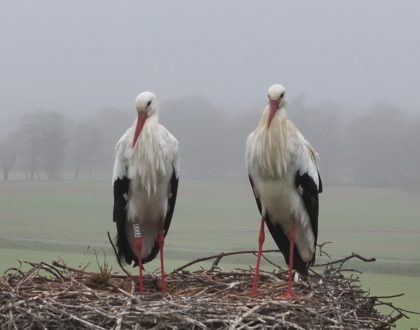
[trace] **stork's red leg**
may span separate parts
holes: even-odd
[[[134,240],[134,244],[138,260],[139,274],[139,290],[142,294],[144,292],[143,283],[143,277],[142,270],[143,272],[142,251],[142,237],[141,233],[140,226],[138,223],[134,223],[133,226]]]
[[[164,252],[163,254],[164,243],[165,237],[163,229],[162,231],[160,231],[158,239],[158,243],[160,252],[161,274],[161,290],[162,294],[165,294],[166,292],[165,276],[164,267]]]
[[[289,265],[288,282],[288,286],[287,291],[283,294],[283,298],[289,299],[293,299],[295,297],[295,293],[293,287],[292,275],[293,273],[293,261],[294,251],[295,237],[296,233],[295,226],[293,226],[288,235],[290,247],[289,250]]]
[[[255,296],[257,292],[257,283],[259,276],[259,270],[262,252],[262,250],[263,244],[265,240],[264,225],[264,218],[261,219],[261,224],[258,242],[259,244],[258,250],[257,261],[253,282],[251,296]]]
[[[134,243],[138,259],[139,277],[139,291],[142,293],[144,293],[143,282],[143,277],[142,270],[143,272],[142,253],[142,238],[140,237],[135,237],[134,239]]]

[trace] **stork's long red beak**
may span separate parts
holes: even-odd
[[[279,101],[275,100],[270,100],[270,109],[268,121],[268,125],[267,128],[269,128],[272,120],[274,116],[279,108]]]
[[[138,114],[137,122],[135,131],[133,141],[132,147],[134,147],[136,143],[144,125],[147,118],[147,113],[144,111],[139,111]]]

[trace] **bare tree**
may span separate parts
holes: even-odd
[[[8,180],[9,176],[9,174],[15,163],[16,162],[17,154],[16,146],[13,140],[9,138],[4,142],[0,145],[0,158],[2,166],[3,174],[3,180]]]
[[[354,173],[354,178],[356,183],[364,185],[399,187],[404,186],[405,176],[415,164],[412,160],[413,159],[412,150],[408,149],[405,142],[410,122],[409,116],[393,106],[385,104],[378,104],[373,106],[370,110],[360,116],[350,125],[347,138],[350,143],[348,152],[352,154],[352,166]]]
[[[95,162],[98,158],[101,152],[101,135],[98,129],[95,128],[90,125],[83,122],[77,122],[73,128],[72,138],[70,142],[70,156],[74,171],[75,179],[78,179],[81,172],[87,165],[89,178],[90,180],[92,176],[92,169]]]
[[[87,166],[89,167],[92,176],[92,166],[95,165],[95,171],[105,171],[108,176],[113,166],[113,158],[114,146],[125,130],[133,124],[136,117],[136,113],[133,105],[133,109],[126,109],[108,108],[102,109],[96,113],[90,118],[86,120],[86,123],[94,129],[97,133],[99,141],[95,146],[94,156]]]
[[[229,128],[227,120],[223,113],[208,101],[204,99],[195,97],[189,97],[167,102],[162,104],[162,110],[161,121],[164,125],[168,122],[167,126],[180,142],[181,149],[180,153],[183,173],[188,173],[190,178],[215,178],[225,175],[228,170],[227,162],[232,159],[231,150],[227,150],[227,137],[235,133],[228,130]],[[165,111],[166,108],[171,111]]]
[[[344,172],[345,174],[343,159],[343,124],[340,118],[340,106],[330,102],[321,104],[315,107],[310,107],[306,105],[304,96],[300,95],[293,100],[288,107],[288,115],[295,123],[304,135],[311,143],[320,155],[322,176],[325,183],[342,183]]]
[[[43,115],[43,123],[41,139],[41,148],[43,164],[44,169],[49,180],[53,179],[57,179],[62,168],[62,163],[65,157],[67,144],[65,128],[65,118],[61,113],[53,112],[45,112]]]
[[[44,169],[49,179],[57,178],[59,174],[65,154],[66,143],[65,134],[65,120],[62,114],[55,112],[47,112],[39,111],[37,112],[29,113],[22,116],[19,127],[16,134],[19,144],[19,150],[22,156],[22,160],[31,180],[34,180],[40,168]]]
[[[20,123],[16,133],[17,140],[20,157],[24,168],[28,172],[30,180],[34,180],[37,172],[39,169],[41,156],[42,130],[42,112],[27,113],[21,117]]]

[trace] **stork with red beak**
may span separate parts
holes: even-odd
[[[287,119],[285,108],[285,88],[279,84],[275,84],[268,89],[268,103],[257,127],[249,136],[246,143],[246,159],[250,182],[252,187],[259,211],[262,217],[259,238],[259,247],[256,267],[252,289],[252,294],[256,295],[262,249],[265,238],[264,227],[265,223],[289,266],[288,288],[283,297],[292,299],[295,295],[293,288],[292,275],[294,269],[300,274],[305,276],[308,272],[308,266],[314,263],[318,229],[318,193],[322,192],[322,184],[318,169],[318,156],[316,152],[291,121]]]
[[[143,265],[155,258],[160,251],[161,272],[162,280],[161,289],[162,293],[166,293],[163,250],[165,237],[169,228],[174,210],[176,200],[179,176],[179,165],[178,142],[174,136],[163,126],[158,123],[158,107],[155,95],[150,92],[143,92],[138,95],[135,101],[137,112],[137,118],[134,123],[117,142],[115,149],[115,160],[113,172],[113,182],[114,202],[113,219],[117,227],[117,255],[119,259],[139,267],[139,291],[143,293]]]

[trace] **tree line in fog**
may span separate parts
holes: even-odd
[[[306,103],[304,97],[300,96],[289,102],[287,109],[288,116],[317,150],[321,158],[321,174],[326,184],[408,188],[420,190],[420,178],[417,174],[417,168],[420,163],[420,116],[410,114],[394,106],[383,104],[377,104],[356,113],[352,109],[329,103],[313,107]],[[74,179],[110,176],[112,172],[114,144],[123,133],[135,120],[134,106],[132,110],[105,109],[83,119],[73,119],[59,112],[35,111],[23,115],[7,138],[0,142],[0,159],[4,181],[12,177],[13,172],[23,173],[27,180],[58,179],[70,173]],[[231,113],[217,108],[205,99],[191,97],[162,103],[159,120],[179,139],[181,156],[181,176],[186,179],[233,179],[246,177],[244,154],[245,142],[248,134],[255,128],[263,108]]]

